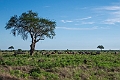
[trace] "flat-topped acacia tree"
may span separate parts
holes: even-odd
[[[21,36],[23,40],[27,40],[28,36],[30,35],[30,36],[32,40],[32,42],[30,46],[30,55],[33,55],[35,48],[36,43],[41,40],[44,40],[45,38],[46,37],[52,39],[53,39],[53,38],[55,35],[55,31],[54,31],[56,26],[56,22],[48,19],[38,17],[38,14],[34,12],[33,13],[31,9],[30,11],[22,13],[20,16],[15,15],[11,17],[9,21],[7,23],[5,27],[7,29],[11,29],[11,32],[14,36],[19,35]]]
[[[101,52],[103,48],[104,49],[103,45],[99,45],[97,48],[101,49]]]
[[[14,48],[15,47],[11,46],[7,48],[10,49],[11,49],[12,52],[12,48],[13,50]]]

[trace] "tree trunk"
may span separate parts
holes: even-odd
[[[33,43],[30,45],[30,55],[32,56],[34,52],[35,48],[35,42],[31,42]]]

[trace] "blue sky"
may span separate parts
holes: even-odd
[[[120,0],[0,0],[0,49],[8,49],[9,46],[14,46],[15,49],[19,49],[30,50],[31,38],[29,38],[25,41],[19,36],[14,37],[11,33],[10,35],[10,30],[7,30],[4,28],[7,22],[10,18],[11,16],[16,15],[20,16],[23,12],[28,12],[26,11],[31,10],[38,13],[39,17],[47,18],[48,19],[55,20],[57,25],[55,30],[56,34],[57,35],[53,38],[55,39],[50,39],[46,38],[45,40],[41,41],[39,41],[36,45],[36,49],[41,50],[57,50],[55,49],[64,50],[68,49],[77,50],[96,50],[98,45],[103,45],[106,50],[113,49],[120,49],[120,5]]]

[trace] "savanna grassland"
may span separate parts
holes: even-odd
[[[15,53],[8,51],[1,51],[0,54],[0,80],[120,80],[120,53],[114,54],[114,51],[104,52],[103,50],[100,54],[96,54],[94,50],[93,53],[94,54],[81,54],[77,53],[78,51],[74,54],[68,54],[64,52],[66,51],[61,51],[61,55],[60,53],[59,55],[57,51],[55,54],[43,54],[43,56],[41,51],[36,51],[33,56],[30,56],[27,51],[25,53],[27,54],[21,54],[14,56],[13,54]],[[44,52],[46,52],[45,50]]]

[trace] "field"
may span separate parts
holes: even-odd
[[[14,56],[12,51],[1,51],[0,54],[0,80],[120,80],[120,54],[118,50],[117,54],[114,54],[115,51],[103,51],[99,54],[96,54],[96,51],[91,51],[94,53],[90,54],[79,54],[78,51],[73,51],[76,53],[72,54],[69,54],[62,50],[61,51],[61,55],[60,53],[59,55],[57,50],[55,54],[43,54],[42,56],[42,51],[35,51],[34,55],[32,56],[31,57],[28,53],[28,51],[25,51],[26,54],[21,54]],[[48,51],[43,51],[46,52],[50,52]]]

